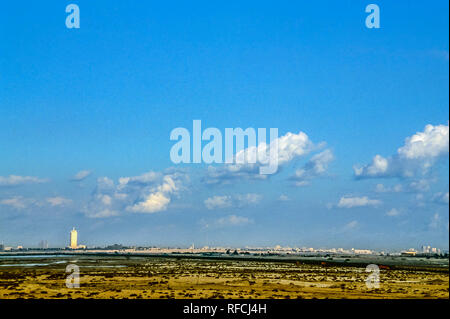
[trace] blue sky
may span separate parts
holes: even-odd
[[[0,240],[6,244],[35,246],[43,238],[54,246],[66,246],[70,229],[77,226],[81,242],[89,245],[122,244],[179,246],[198,245],[264,246],[273,245],[390,249],[417,247],[424,243],[448,249],[448,146],[449,94],[448,1],[377,1],[381,14],[381,29],[365,28],[368,1],[229,1],[219,4],[208,1],[152,3],[137,1],[77,1],[70,2],[52,1],[25,3],[11,1],[3,5],[0,19]],[[262,181],[249,176],[212,181],[207,164],[172,164],[169,153],[174,142],[169,140],[170,131],[178,126],[191,130],[194,119],[200,119],[204,128],[278,128],[280,137],[303,132],[314,147],[284,164],[278,173]],[[65,6],[74,2],[80,7],[80,29],[66,29]],[[149,209],[138,209],[149,198],[156,207]],[[308,162],[322,165],[316,171]]]

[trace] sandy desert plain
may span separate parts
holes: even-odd
[[[312,262],[237,258],[185,258],[181,256],[158,257],[69,255],[55,256],[38,255],[0,258],[0,299],[34,298],[55,299],[84,298],[106,299],[117,298],[156,299],[164,298],[189,299],[215,298],[220,299],[295,299],[299,298],[336,299],[376,299],[380,298],[401,299],[422,299],[449,298],[449,282],[448,259],[443,262],[447,265],[410,266],[400,265],[382,266],[380,270],[380,288],[370,289],[366,286],[367,271],[364,264],[347,264],[316,260]],[[70,263],[78,266],[80,271],[80,288],[66,288],[66,267]]]

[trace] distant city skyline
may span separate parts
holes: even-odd
[[[232,247],[211,246],[196,247],[194,242],[190,246],[168,247],[159,247],[148,245],[141,246],[137,245],[131,245],[125,246],[119,243],[115,243],[103,247],[109,249],[118,249],[123,248],[127,249],[132,248],[153,248],[164,251],[166,249],[169,251],[185,250],[198,251],[213,251],[227,249],[237,249],[245,251],[259,250],[280,251],[289,252],[287,251],[306,252],[324,252],[347,253],[363,254],[380,253],[391,253],[396,251],[394,250],[384,249],[379,251],[361,248],[362,247],[347,249],[340,247],[304,247],[293,246],[295,247],[277,245],[273,246],[259,247],[244,246]],[[64,248],[74,250],[103,248],[100,246],[93,245],[89,247],[85,245],[78,245],[78,232],[74,226],[70,232],[69,240],[69,244],[64,247],[60,247],[56,246],[50,247],[46,240],[41,240],[36,247],[39,249],[60,249]],[[402,249],[403,252],[413,253],[436,254],[440,254],[448,251],[428,245],[423,245],[418,249],[414,248]],[[25,249],[32,250],[36,248],[32,246],[28,247],[20,245],[17,245],[17,247],[5,246],[3,242],[0,242],[0,251],[21,250]]]
[[[442,250],[441,248],[424,245],[419,248],[408,248],[397,250],[392,250],[386,249],[382,250],[378,250],[359,248],[351,248],[347,249],[340,247],[294,247],[275,245],[277,246],[257,247],[253,247],[247,246],[243,247],[221,246],[209,246],[195,247],[195,245],[180,247],[131,246],[126,246],[119,244],[115,244],[104,246],[97,246],[87,247],[84,245],[75,245],[71,236],[70,245],[63,247],[25,247],[20,245],[16,247],[6,246],[0,242],[0,251],[5,252],[13,252],[51,251],[55,250],[65,252],[69,250],[76,252],[98,252],[98,250],[109,252],[114,251],[121,250],[127,253],[138,253],[140,252],[157,254],[160,253],[191,253],[214,252],[225,253],[234,250],[240,253],[244,253],[248,252],[253,253],[269,253],[292,254],[304,253],[321,254],[325,253],[342,254],[347,254],[347,253],[359,255],[372,254],[380,255],[391,254],[402,254],[415,256],[420,254],[431,255],[439,255],[448,254],[449,250]]]
[[[9,246],[37,247],[43,239],[51,247],[68,247],[68,232],[75,226],[81,243],[89,247],[115,244],[165,247],[246,246],[336,247],[381,250],[428,246],[449,249],[449,90],[448,1],[435,1],[431,3],[380,1],[381,29],[368,29],[365,24],[367,1],[270,2],[182,3],[177,4],[78,0],[81,22],[79,30],[66,28],[66,3],[8,1],[0,12],[0,222],[0,241]],[[196,120],[223,133],[226,128],[278,128],[280,152],[277,173],[262,177],[254,167],[220,164],[174,164],[170,157],[172,130],[179,127],[190,128]]]

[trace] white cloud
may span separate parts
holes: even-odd
[[[178,180],[176,175],[167,175],[163,177],[163,182],[158,186],[150,190],[149,194],[146,195],[143,200],[125,208],[129,211],[143,213],[154,213],[166,210],[168,206],[171,201],[170,195],[174,193],[178,190],[180,181]]]
[[[113,180],[107,177],[101,177],[97,179],[97,188],[101,189],[99,190],[103,190],[114,189],[115,187],[115,185]]]
[[[355,166],[354,168],[354,172],[357,177],[375,177],[384,176],[388,173],[389,163],[388,159],[385,158],[379,155],[376,155],[373,159],[371,164],[365,165],[367,166],[359,167]]]
[[[1,200],[0,201],[0,205],[3,205],[11,207],[15,209],[20,210],[26,209],[32,207],[43,207],[47,205],[51,207],[64,206],[71,204],[72,200],[62,197],[57,196],[55,197],[51,197],[41,200],[37,200],[30,198],[26,198],[22,196],[17,196]]]
[[[227,208],[232,206],[231,196],[214,196],[209,198],[204,201],[206,208],[210,210],[220,208]]]
[[[375,192],[380,193],[396,193],[403,192],[420,193],[424,193],[430,191],[430,185],[436,180],[432,179],[427,179],[424,178],[420,179],[406,179],[404,185],[398,184],[391,187],[384,186],[383,184],[377,184],[375,187]]]
[[[446,193],[441,197],[442,201],[443,202],[447,204],[449,204],[449,192]]]
[[[216,223],[219,226],[241,226],[249,224],[253,222],[253,221],[246,217],[244,217],[233,215],[228,215],[230,216],[223,217],[218,219]]]
[[[110,206],[112,203],[112,197],[108,195],[104,194],[100,194],[97,196],[98,198],[101,202],[103,204],[107,206]]]
[[[304,132],[300,132],[296,134],[289,132],[285,135],[280,137],[269,145],[265,143],[261,143],[257,146],[248,148],[237,153],[234,157],[235,163],[241,161],[245,164],[225,164],[220,167],[209,166],[206,175],[205,182],[209,184],[230,183],[235,180],[242,179],[251,179],[262,180],[267,179],[268,175],[260,174],[260,167],[266,165],[258,162],[253,164],[250,163],[257,155],[257,159],[268,158],[272,155],[269,151],[272,146],[278,144],[278,152],[277,157],[278,163],[278,167],[285,165],[295,159],[306,155],[321,145],[315,145]]]
[[[331,150],[327,149],[313,156],[302,168],[297,170],[294,176],[291,177],[291,180],[294,180],[296,186],[303,186],[308,185],[310,180],[316,177],[321,176],[325,174],[329,164],[331,162],[334,160],[334,156]]]
[[[17,186],[27,184],[36,184],[45,183],[49,181],[48,179],[42,179],[37,177],[29,176],[24,176],[10,175],[7,177],[0,176],[0,186]]]
[[[377,206],[381,204],[382,203],[380,200],[376,200],[370,199],[366,196],[362,197],[351,197],[345,196],[340,199],[338,205],[337,203],[337,207],[342,208],[367,207],[365,206]]]
[[[447,126],[443,125],[434,126],[428,124],[423,132],[419,132],[412,136],[407,138],[404,146],[399,149],[398,153],[401,157],[409,159],[426,159],[426,160],[448,154],[449,150],[449,127],[447,123]]]
[[[210,210],[215,209],[232,208],[230,207],[239,208],[246,207],[246,206],[258,204],[262,199],[262,195],[253,193],[246,194],[238,194],[231,196],[227,195],[221,196],[214,196],[209,198],[204,201],[206,208]]]
[[[398,149],[396,154],[387,158],[380,155],[376,155],[370,164],[361,166],[357,165],[353,167],[355,177],[360,179],[365,178],[396,177],[413,177],[418,174],[425,174],[438,158],[448,155],[449,151],[449,126],[448,125],[427,125],[423,132],[419,132],[410,137],[406,138],[404,145]]]
[[[302,132],[296,134],[288,132],[287,134],[283,136],[278,139],[278,164],[282,165],[293,160],[294,159],[306,155],[314,149],[314,145],[306,134]]]
[[[24,198],[21,196],[17,196],[11,198],[0,200],[0,205],[10,206],[11,207],[15,209],[20,210],[27,208],[31,205],[35,203],[35,201],[31,199]]]
[[[433,196],[432,201],[436,203],[449,205],[449,192],[443,193],[444,192],[440,192],[438,193],[437,193]]]
[[[394,208],[393,208],[387,212],[386,211],[386,215],[392,217],[400,215],[400,211],[398,209]]]
[[[89,170],[83,170],[78,172],[70,179],[73,181],[81,181],[85,179],[91,175],[93,173]]]
[[[120,210],[122,210],[124,205],[126,205],[126,201],[121,198],[116,194],[120,194],[113,180],[107,177],[98,177],[97,180],[97,184],[96,188],[92,194],[89,201],[82,209],[86,216],[92,218],[102,218],[114,216],[118,215]]]
[[[121,200],[122,201],[127,199],[128,198],[128,194],[124,193],[116,193],[118,192],[114,193],[114,198],[118,200]]]
[[[380,193],[384,193],[391,192],[396,193],[401,192],[403,191],[403,187],[401,184],[397,184],[392,187],[387,187],[382,184],[377,184],[375,188],[375,192]]]
[[[284,194],[281,194],[278,199],[280,201],[288,201],[290,200],[288,196]]]
[[[430,188],[430,181],[425,179],[421,179],[419,180],[415,180],[410,182],[408,186],[409,190],[413,192],[427,192]]]
[[[343,228],[344,231],[346,231],[354,229],[358,227],[359,225],[358,221],[354,220],[346,224]]]
[[[425,197],[424,194],[420,193],[416,194],[414,198],[416,202],[416,205],[420,207],[426,206],[425,205],[424,201]]]
[[[46,200],[50,205],[54,207],[57,206],[64,206],[69,205],[73,202],[71,201],[73,200],[62,197],[56,196],[58,197],[51,197],[46,199]]]
[[[188,176],[179,172],[165,174],[157,172],[148,172],[139,176],[129,177],[120,177],[116,185],[112,179],[104,177],[98,179],[96,188],[89,203],[85,206],[83,210],[88,217],[105,217],[116,216],[123,212],[144,213],[155,213],[167,210],[173,196],[177,195],[179,191],[183,188],[183,183],[188,180]]]
[[[132,177],[123,177],[119,178],[119,187],[122,187],[126,185],[131,186],[129,185],[135,184],[142,185],[154,183],[160,179],[163,173],[151,171],[138,176]]]
[[[235,195],[235,198],[237,202],[238,207],[245,207],[243,206],[258,204],[262,199],[262,195],[254,193],[250,193],[246,194],[239,194]]]
[[[147,213],[154,213],[166,210],[168,205],[170,202],[170,198],[164,193],[160,191],[156,191],[158,192],[151,193],[142,201],[137,203],[132,206],[127,206],[127,210],[134,212]]]
[[[98,211],[88,216],[91,218],[104,218],[111,217],[119,215],[118,211],[112,210],[105,208],[105,209]]]

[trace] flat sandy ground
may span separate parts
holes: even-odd
[[[56,258],[9,259],[0,261],[0,298],[44,298],[48,299],[85,298],[188,298],[240,298],[251,299],[328,298],[332,299],[353,298],[449,298],[449,276],[448,269],[410,269],[406,270],[390,269],[380,269],[380,287],[376,289],[367,289],[365,281],[368,275],[365,271],[365,267],[352,267],[336,265],[320,265],[259,261],[238,261],[164,258],[67,256]],[[80,288],[66,288],[66,278],[69,274],[65,272],[67,264],[76,264],[80,270]]]

